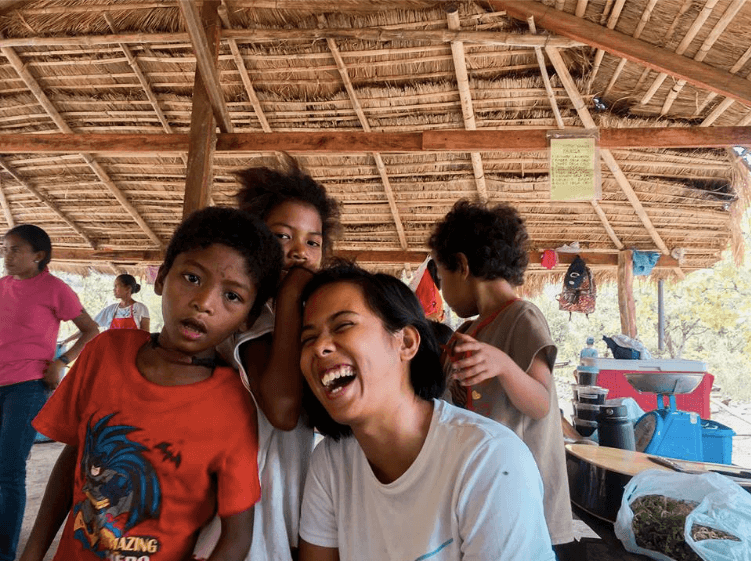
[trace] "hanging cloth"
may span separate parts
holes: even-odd
[[[643,252],[634,249],[632,250],[633,258],[633,272],[635,276],[648,276],[660,258],[660,253],[656,252]]]
[[[548,269],[553,269],[558,263],[558,256],[556,250],[552,249],[547,249],[549,250],[544,250],[541,261],[542,266]]]

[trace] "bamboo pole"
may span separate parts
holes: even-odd
[[[476,130],[475,116],[469,83],[463,43],[459,42],[451,42],[451,48],[464,125],[466,130]],[[488,195],[481,153],[475,151],[470,154],[474,178],[479,200],[483,202],[488,202]],[[461,28],[458,12],[458,7],[452,4],[446,11],[448,28],[453,31],[457,31]]]

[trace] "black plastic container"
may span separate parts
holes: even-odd
[[[588,421],[592,421],[596,422],[600,413],[601,405],[580,403],[574,402],[575,413],[575,417],[579,419]]]
[[[588,386],[574,385],[573,390],[575,401],[584,404],[589,404],[600,405],[604,404],[609,390],[598,386]]]
[[[606,405],[601,406],[600,413],[598,417],[599,444],[602,446],[634,451],[635,449],[635,436],[633,423],[627,418],[627,407],[624,405]]]
[[[583,437],[588,437],[592,435],[598,427],[598,423],[594,421],[583,420],[576,417],[574,417],[573,422],[574,429]]]
[[[577,384],[584,386],[596,386],[597,380],[598,372],[594,372],[583,370],[576,369]]]

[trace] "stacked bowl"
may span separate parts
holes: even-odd
[[[573,394],[574,416],[573,423],[574,427],[579,434],[585,437],[589,437],[594,433],[598,426],[598,418],[601,407],[605,402],[608,390],[596,385],[597,372],[593,372],[590,370],[577,369],[575,373],[578,383],[573,385]]]

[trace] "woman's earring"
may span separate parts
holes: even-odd
[[[34,260],[34,263],[39,263],[40,260]]]

